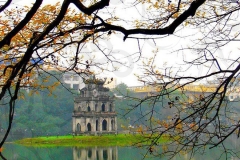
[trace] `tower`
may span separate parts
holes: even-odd
[[[105,82],[105,80],[97,79],[94,76],[93,78],[85,80],[84,79],[85,87],[80,90],[80,95],[74,99],[74,109],[72,118],[73,130],[74,135],[87,134],[98,135],[96,134],[115,133],[117,132],[117,116],[115,111],[114,98],[108,95],[109,89],[102,86]]]

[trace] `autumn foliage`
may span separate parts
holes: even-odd
[[[155,153],[155,141],[166,133],[171,133],[173,137],[177,137],[176,141],[179,146],[175,152],[170,152],[174,155],[185,149],[194,148],[196,143],[203,148],[211,141],[217,139],[210,147],[218,146],[239,129],[239,119],[233,118],[232,113],[236,113],[236,110],[230,110],[235,107],[228,107],[227,96],[238,87],[238,80],[240,70],[238,50],[234,42],[239,42],[239,14],[240,6],[238,1],[230,1],[218,0],[214,1],[200,0],[173,1],[155,0],[120,1],[102,0],[95,1],[81,0],[64,0],[55,4],[44,4],[43,0],[36,0],[33,4],[17,5],[10,0],[6,0],[0,7],[0,88],[0,100],[4,100],[8,105],[9,116],[7,120],[9,124],[0,145],[2,147],[10,131],[14,115],[15,100],[25,98],[20,95],[21,88],[30,88],[37,92],[45,87],[51,91],[62,82],[56,78],[56,82],[48,86],[37,81],[37,76],[44,72],[49,74],[49,76],[56,77],[47,71],[52,70],[58,71],[63,73],[71,71],[79,75],[99,74],[108,71],[112,72],[118,70],[120,66],[128,67],[142,60],[141,75],[135,74],[142,84],[157,88],[155,94],[149,93],[146,97],[138,99],[135,97],[125,96],[139,101],[130,109],[141,108],[143,104],[149,104],[148,113],[142,113],[139,121],[144,120],[147,130],[160,135],[153,138],[153,142],[150,146],[150,152]],[[209,91],[212,87],[200,87],[200,95],[188,96],[185,89],[190,85],[194,83],[207,85],[214,82],[213,91]],[[125,44],[131,44],[126,48],[127,56],[108,44],[112,38],[115,42],[117,36]],[[160,120],[156,107],[165,108],[177,115],[170,123],[170,119]],[[173,39],[166,38],[179,38],[179,42],[186,42],[176,46],[171,46],[165,50],[162,44],[168,43],[172,44]],[[207,136],[209,140],[198,142],[201,135]],[[175,54],[174,59],[161,61],[171,54]],[[177,134],[183,135],[191,130],[191,134],[186,137],[173,136]],[[171,64],[170,62],[178,58],[182,60]],[[123,59],[131,59],[129,66]],[[223,47],[225,51],[224,56],[219,52]],[[225,122],[227,118],[231,123],[226,127]],[[164,131],[159,131],[159,125],[164,126]],[[154,47],[145,49],[146,43]],[[119,58],[116,54],[123,54],[125,58]],[[167,152],[168,147],[163,146],[162,150]],[[214,126],[213,130],[207,129],[210,125]],[[102,56],[104,60],[95,60]],[[138,128],[141,133],[144,128]],[[162,52],[168,52],[164,56]],[[49,81],[46,76],[45,82]],[[190,125],[190,129],[185,126]]]

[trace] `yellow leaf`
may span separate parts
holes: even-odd
[[[176,18],[179,16],[179,13],[174,13],[176,14],[172,14],[174,15],[171,17]]]

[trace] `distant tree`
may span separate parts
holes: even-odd
[[[122,96],[133,95],[133,92],[129,90],[127,85],[125,83],[121,83],[119,84],[113,89],[113,93],[118,96]]]
[[[26,90],[21,90],[22,99],[17,100],[15,110],[16,115],[14,120],[13,125],[12,131],[19,130],[27,130],[28,134],[32,128],[39,135],[46,135],[46,133],[57,135],[58,134],[67,134],[71,132],[71,124],[72,116],[71,118],[73,107],[73,96],[76,94],[73,94],[65,88],[59,85],[51,92],[47,89],[43,89],[37,92],[31,89],[28,93]],[[46,86],[51,86],[56,80],[52,77],[50,77],[47,82]],[[38,80],[39,82],[43,83],[42,77],[39,77]],[[52,96],[45,96],[50,95]]]
[[[168,106],[178,110],[176,118],[172,124],[168,124],[167,130],[159,132],[150,126],[147,128],[160,135],[152,137],[152,144],[147,146],[152,153],[156,153],[152,149],[157,139],[166,133],[170,133],[173,137],[179,137],[181,129],[175,130],[178,125],[191,124],[191,134],[186,138],[182,136],[174,141],[174,145],[179,144],[175,151],[163,150],[167,152],[155,154],[158,156],[165,155],[174,156],[182,150],[189,150],[193,151],[195,147],[203,148],[207,145],[214,147],[219,146],[231,135],[238,131],[240,127],[239,120],[231,118],[232,111],[228,106],[227,96],[229,91],[237,87],[234,82],[239,75],[240,66],[238,53],[232,58],[227,56],[222,57],[216,52],[223,47],[231,48],[231,43],[239,41],[239,18],[238,14],[240,6],[238,1],[226,1],[222,0],[210,1],[205,0],[169,1],[142,0],[132,1],[119,1],[118,7],[113,6],[113,1],[107,0],[91,1],[65,0],[55,5],[40,6],[44,0],[37,0],[29,7],[23,7],[15,6],[11,0],[7,0],[0,8],[1,15],[0,26],[0,53],[1,85],[0,99],[3,104],[8,104],[8,125],[0,146],[0,150],[10,131],[15,109],[15,101],[21,96],[19,92],[21,87],[29,87],[41,90],[46,87],[34,81],[34,76],[46,72],[51,68],[64,72],[71,71],[81,74],[98,73],[105,71],[113,71],[119,68],[119,64],[128,67],[125,61],[121,61],[111,47],[106,47],[100,41],[111,39],[113,35],[120,35],[125,43],[135,42],[137,50],[123,58],[132,57],[136,61],[143,59],[143,71],[139,78],[145,84],[162,87],[158,94],[141,99],[132,109],[138,108],[144,103],[149,103],[149,112],[142,117],[149,122],[153,120],[157,102],[161,104],[163,96],[168,97]],[[142,45],[150,41],[154,45],[173,41],[167,37],[179,37],[181,42],[190,37],[184,46],[180,46],[177,50],[171,51],[172,54],[181,55],[183,65],[172,64],[169,66],[165,64],[158,68],[155,63],[159,65],[157,56],[159,48],[154,49],[155,54],[148,62],[144,61],[145,57]],[[213,79],[216,83],[214,92],[192,100],[188,99],[184,96],[177,98],[171,95],[176,89],[185,94],[184,87],[195,82],[209,81]],[[89,51],[84,50],[87,44],[91,44],[98,53],[105,57],[106,61],[95,61],[95,56]],[[56,76],[56,82],[47,88],[51,91],[59,84],[59,80]],[[231,125],[223,125],[222,117],[231,120]],[[200,67],[203,67],[203,72],[199,74],[191,74]],[[210,123],[215,127],[211,132],[207,127]],[[63,58],[67,64],[62,63]],[[204,136],[209,138],[200,138]],[[1,152],[0,156],[4,158]],[[230,57],[231,53],[227,53]],[[227,149],[223,147],[227,153]]]
[[[129,113],[131,110],[131,106],[138,102],[133,100],[135,99],[129,98],[134,96],[134,94],[133,92],[129,90],[127,85],[123,83],[119,83],[112,91],[114,97],[115,95],[115,105],[116,111],[118,115],[118,126],[119,130],[124,129],[122,130],[128,129],[128,125],[132,122],[137,121],[138,110],[136,110],[133,112]]]

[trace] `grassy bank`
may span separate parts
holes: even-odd
[[[16,141],[15,143],[27,146],[40,146],[44,147],[59,146],[77,146],[81,147],[92,146],[128,146],[136,144],[140,145],[142,144],[151,143],[150,135],[145,135],[137,134],[133,135],[129,134],[119,134],[117,135],[112,135],[92,136],[57,136],[47,137],[27,138]],[[165,137],[158,140],[158,143],[162,143],[167,141],[169,140],[168,136],[165,136]]]

